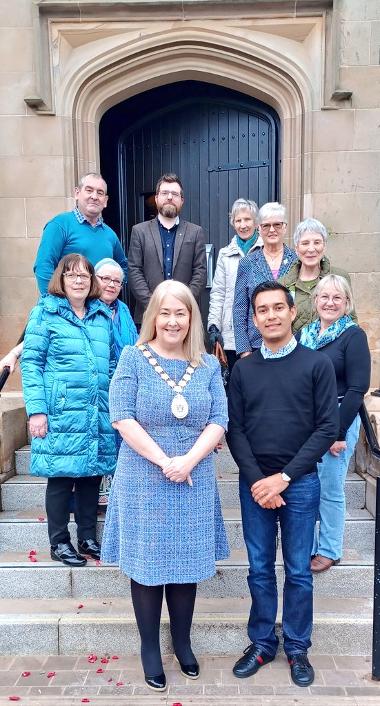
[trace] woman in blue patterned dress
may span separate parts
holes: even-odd
[[[131,594],[141,641],[141,656],[147,686],[161,692],[166,688],[159,643],[160,619],[164,588],[168,607],[173,648],[183,674],[192,679],[199,677],[199,666],[191,648],[190,634],[197,583],[215,575],[215,560],[228,557],[228,547],[216,484],[212,454],[227,425],[226,401],[218,360],[205,353],[200,312],[193,296],[184,284],[168,280],[156,288],[145,314],[137,346],[128,346],[123,350],[110,390],[110,408],[111,420],[123,439],[109,501],[102,546],[102,558],[109,562],[118,562],[121,570],[131,578]]]

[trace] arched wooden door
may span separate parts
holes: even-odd
[[[228,243],[233,233],[228,215],[232,202],[239,197],[252,199],[260,205],[279,198],[278,186],[279,120],[274,111],[262,103],[227,89],[195,82],[182,82],[154,90],[124,103],[124,119],[118,106],[108,112],[112,115],[103,124],[104,140],[109,139],[109,131],[120,129],[118,141],[119,213],[120,233],[126,249],[131,228],[136,223],[153,217],[152,204],[156,181],[162,173],[171,171],[179,175],[184,185],[185,199],[182,215],[188,220],[202,225],[209,241],[215,248],[214,265],[219,249]],[[103,150],[102,165],[107,173],[107,156]],[[202,305],[204,315],[208,307],[208,295]],[[128,113],[128,105],[135,101]],[[124,129],[115,128],[122,125],[124,120]]]

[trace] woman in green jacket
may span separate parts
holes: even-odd
[[[332,266],[329,259],[326,255],[327,239],[327,230],[321,222],[313,218],[307,218],[298,224],[294,233],[295,250],[298,257],[289,270],[280,280],[291,292],[297,309],[296,317],[293,323],[293,332],[299,331],[304,326],[309,324],[316,318],[316,314],[313,310],[312,297],[314,290],[322,278],[330,274],[336,274],[344,277],[351,287],[350,275],[345,270]],[[356,313],[352,312],[351,317],[357,322]]]

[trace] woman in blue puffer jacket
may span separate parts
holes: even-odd
[[[108,401],[109,382],[115,367],[111,312],[99,299],[101,292],[92,265],[80,254],[70,254],[61,259],[49,284],[48,293],[32,310],[26,330],[21,365],[24,396],[32,439],[31,456],[31,474],[47,477],[46,508],[52,559],[62,562],[70,566],[83,566],[87,561],[71,544],[68,528],[71,493],[75,484],[75,517],[78,528],[78,551],[100,559],[100,546],[96,540],[96,528],[99,487],[103,475],[113,473],[116,461],[115,435],[109,420]]]

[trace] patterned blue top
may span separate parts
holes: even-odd
[[[137,453],[123,441],[120,450],[116,472],[111,489],[102,544],[102,560],[117,563],[124,573],[143,585],[196,582],[206,579],[215,574],[215,560],[228,557],[228,547],[214,472],[213,452],[201,461],[192,471],[193,486],[168,480],[162,472],[161,468]],[[112,421],[135,419],[170,457],[187,453],[210,422],[227,427],[227,407],[219,363],[214,356],[203,354],[204,365],[198,366],[183,392],[189,406],[189,415],[183,420],[176,419],[171,412],[171,403],[174,393],[155,371],[137,347],[125,346],[110,387],[110,415]],[[161,366],[176,383],[181,379],[187,366],[187,361],[163,358],[153,353]]]
[[[253,322],[253,313],[251,303],[252,294],[255,288],[264,281],[273,280],[273,275],[265,258],[262,248],[258,248],[240,260],[235,287],[235,293],[233,309],[233,317],[236,348],[237,354],[250,351],[261,346],[262,340],[261,336]],[[278,274],[278,278],[286,274],[297,257],[296,253],[284,244],[284,253]]]
[[[271,351],[264,343],[261,344],[260,351],[264,359],[275,359],[284,357],[292,352],[297,345],[297,341],[293,335],[289,342],[285,346],[281,347],[275,352]]]

